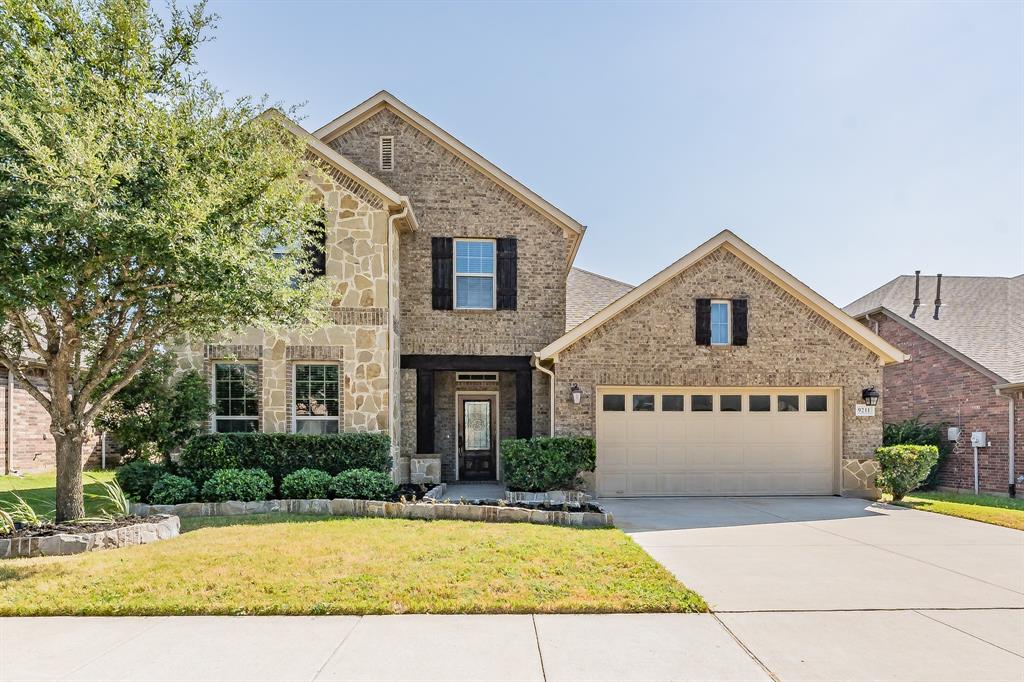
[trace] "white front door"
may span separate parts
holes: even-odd
[[[600,496],[745,495],[830,494],[836,489],[838,389],[730,388],[599,387],[596,400],[597,448],[596,488]]]

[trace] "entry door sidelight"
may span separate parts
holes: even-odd
[[[460,396],[459,403],[458,435],[459,453],[459,480],[497,480],[495,429],[496,425],[495,402],[494,397],[478,396]]]

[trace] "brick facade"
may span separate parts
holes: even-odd
[[[50,419],[48,413],[17,380],[14,384],[14,390],[8,396],[8,379],[6,371],[0,370],[0,439],[0,473],[9,474],[14,472],[33,473],[55,470],[55,442],[50,430]],[[83,447],[83,462],[86,467],[99,468],[102,460],[101,434],[90,432]],[[39,372],[32,376],[34,385],[45,393],[49,393],[45,378]],[[108,467],[117,464],[117,456],[112,442],[108,442]],[[8,456],[8,433],[11,437],[10,471],[6,467]],[[13,399],[11,420],[8,422],[8,399]]]
[[[854,417],[854,409],[865,387],[882,384],[882,371],[874,354],[749,265],[721,247],[562,352],[555,367],[556,434],[595,435],[595,392],[598,385],[749,387],[839,387],[842,391],[842,457],[859,461],[869,460],[882,439],[882,405],[886,404],[884,391],[875,417]],[[694,344],[694,302],[696,298],[748,298],[749,345],[711,348]],[[570,398],[570,385],[576,382],[584,392],[580,405],[574,405]]]
[[[869,326],[877,322],[879,335],[911,356],[911,360],[885,368],[883,394],[886,399],[886,422],[897,422],[919,416],[925,421],[960,427],[962,434],[940,469],[938,485],[956,489],[973,489],[973,450],[970,443],[971,431],[985,431],[992,446],[979,449],[979,474],[980,490],[1006,494],[1009,482],[1008,447],[1009,443],[1008,398],[996,394],[993,385],[1000,382],[981,372],[912,330],[882,314],[873,315]],[[1024,400],[1019,393],[1016,398],[1016,476],[1024,473]]]

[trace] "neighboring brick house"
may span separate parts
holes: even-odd
[[[978,449],[978,489],[987,492],[1015,494],[1015,485],[1024,473],[1024,380],[1024,275],[1013,277],[974,277],[926,276],[902,275],[847,306],[845,310],[911,357],[908,362],[885,368],[883,393],[886,397],[886,421],[897,422],[916,417],[960,430],[951,453],[940,468],[938,482],[941,487],[971,491],[975,486],[974,450],[971,444],[971,432],[985,431],[988,444]]]
[[[881,383],[881,365],[901,361],[903,354],[800,283],[729,232],[724,232],[637,288],[571,267],[586,228],[391,95],[383,91],[311,134],[290,122],[285,123],[309,144],[309,178],[323,207],[326,230],[322,272],[337,289],[333,326],[314,330],[253,330],[181,348],[181,366],[199,369],[209,378],[216,408],[209,425],[212,430],[329,433],[345,430],[381,430],[392,434],[396,480],[501,480],[500,439],[553,433],[595,435],[598,441],[597,489],[603,494],[829,493],[870,491],[874,449],[881,441],[881,416],[853,416],[863,389]]]

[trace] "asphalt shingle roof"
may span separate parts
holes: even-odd
[[[566,292],[566,331],[571,330],[634,288],[633,286],[604,276],[574,267],[568,274]]]
[[[1013,277],[971,277],[943,276],[938,320],[933,319],[937,277],[921,275],[920,284],[920,306],[914,319],[909,317],[914,305],[915,275],[902,275],[846,306],[844,310],[855,318],[882,307],[956,350],[1011,383],[1024,381],[1024,274]]]

